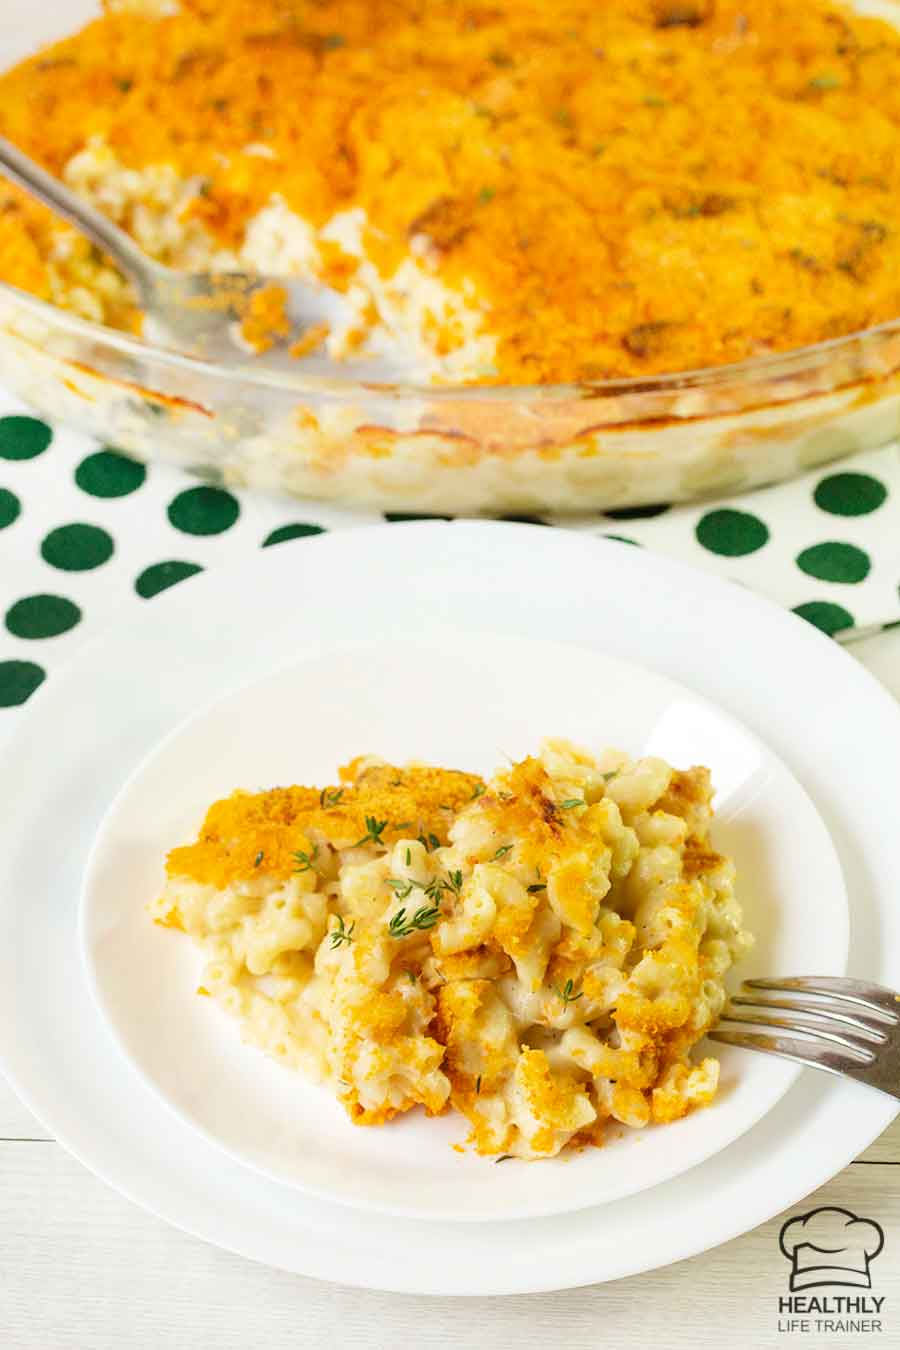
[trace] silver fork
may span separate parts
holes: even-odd
[[[900,995],[884,987],[854,979],[830,977],[787,977],[744,981],[740,993],[729,1000],[721,1022],[794,1034],[778,1035],[767,1032],[733,1030],[721,1024],[709,1036],[722,1043],[769,1053],[851,1078],[900,1099]]]
[[[136,288],[143,311],[166,345],[210,359],[223,359],[233,363],[242,352],[234,336],[234,327],[255,292],[272,284],[283,287],[288,296],[288,313],[297,330],[334,319],[344,302],[342,297],[325,287],[239,271],[187,273],[165,266],[146,255],[128,234],[4,138],[0,137],[0,171],[82,232],[120,267]],[[253,356],[254,363],[267,357]]]

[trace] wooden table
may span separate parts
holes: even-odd
[[[765,1350],[790,1347],[900,1346],[900,1120],[859,1159],[791,1213],[801,1214],[821,1204],[837,1205],[878,1221],[885,1231],[885,1248],[873,1270],[873,1296],[884,1297],[881,1333],[786,1330],[777,1300],[787,1294],[786,1265],[777,1242],[783,1215],[712,1252],[652,1273],[605,1285],[554,1294],[467,1300],[384,1295],[324,1284],[258,1266],[175,1231],[120,1197],[69,1157],[0,1082],[0,1348],[9,1350],[272,1350],[321,1347],[325,1350],[448,1347],[561,1349],[594,1343],[617,1350],[646,1350],[655,1344],[670,1350]],[[900,698],[900,630],[856,643],[851,650]],[[855,1296],[864,1291],[850,1288],[817,1292]]]

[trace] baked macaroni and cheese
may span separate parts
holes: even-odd
[[[828,0],[604,0],[496,0],[489,6],[397,0],[107,0],[103,17],[0,78],[0,130],[129,230],[149,253],[180,268],[237,267],[322,281],[347,297],[346,319],[303,336],[300,355],[322,344],[332,357],[387,356],[421,382],[522,385],[585,381],[713,366],[833,338],[900,316],[900,237],[892,208],[900,193],[900,33]],[[99,253],[13,189],[0,193],[0,278],[111,326],[140,327],[136,298]],[[245,334],[262,348],[284,329],[273,297]]]
[[[691,1060],[691,1051],[722,1012],[725,973],[750,945],[734,890],[734,867],[709,844],[712,788],[707,768],[677,771],[658,758],[633,759],[615,750],[596,757],[568,742],[550,739],[535,756],[500,771],[488,782],[465,772],[360,758],[343,768],[336,786],[279,788],[257,794],[239,792],[211,806],[196,842],[169,854],[165,889],[150,909],[158,922],[188,933],[202,948],[205,965],[199,990],[239,1020],[246,1041],[332,1087],[355,1123],[373,1126],[420,1105],[432,1116],[454,1107],[467,1118],[477,1152],[533,1159],[556,1155],[568,1145],[600,1144],[610,1120],[636,1128],[672,1121],[713,1100],[719,1079],[716,1059]]]

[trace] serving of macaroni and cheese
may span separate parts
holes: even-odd
[[[188,933],[202,948],[205,963],[200,990],[239,1020],[246,1041],[332,1087],[355,1124],[376,1125],[420,1105],[432,1116],[454,1107],[467,1118],[478,1153],[532,1159],[556,1155],[569,1144],[600,1144],[610,1120],[635,1128],[672,1121],[713,1100],[719,1079],[716,1059],[693,1062],[690,1055],[724,1007],[724,974],[751,944],[734,891],[734,866],[709,844],[712,787],[705,767],[678,771],[656,757],[633,760],[617,750],[594,756],[567,741],[548,740],[538,754],[500,770],[488,782],[466,772],[361,757],[343,768],[336,786],[278,788],[255,794],[240,792],[211,805],[196,842],[170,852],[164,890],[150,907],[156,922]]]

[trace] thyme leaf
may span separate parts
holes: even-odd
[[[389,934],[395,938],[404,938],[416,931],[425,931],[435,926],[440,914],[440,907],[437,903],[433,905],[420,907],[409,919],[405,907],[400,909],[391,919],[389,925]]]
[[[414,887],[418,887],[422,888],[422,884],[411,879],[393,878],[388,878],[387,883],[399,899],[406,899],[411,894]]]
[[[313,870],[313,864],[318,854],[318,845],[313,847],[311,854],[300,850],[294,852],[292,856],[298,864],[294,871],[298,874]]]
[[[343,915],[336,916],[337,922],[337,926],[331,931],[330,935],[331,945],[332,949],[338,949],[344,944],[351,945],[354,939],[355,920],[346,928]]]
[[[445,888],[450,890],[459,898],[463,883],[463,878],[461,870],[456,870],[448,873],[448,880],[445,884]]]
[[[374,816],[366,816],[365,821],[367,833],[353,847],[360,847],[370,842],[379,845],[385,845],[382,836],[384,831],[388,825],[388,820],[378,821]]]
[[[565,1007],[583,997],[583,990],[575,994],[573,981],[570,977],[561,990],[554,986],[554,991]]]

